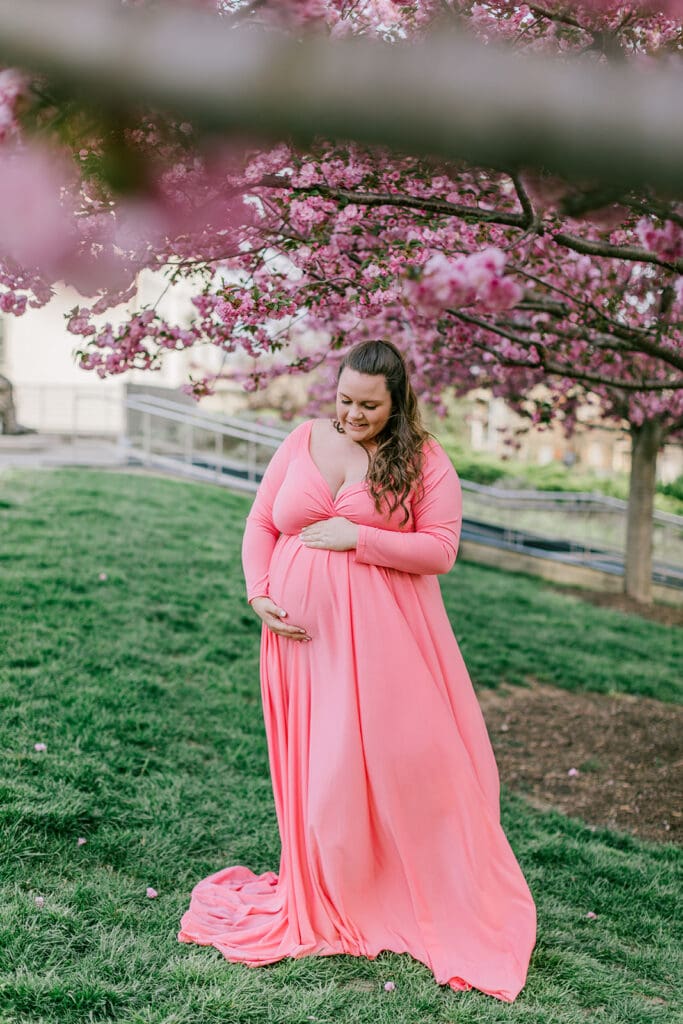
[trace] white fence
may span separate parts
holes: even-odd
[[[64,384],[23,384],[19,382],[13,387],[14,399],[18,421],[21,425],[46,434],[59,434],[72,437],[83,435],[108,437],[114,439],[121,435],[125,427],[125,392],[122,384],[87,387]]]

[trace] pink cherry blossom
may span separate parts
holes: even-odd
[[[645,248],[649,249],[670,260],[676,260],[683,256],[683,228],[669,220],[665,221],[663,226],[659,227],[649,218],[641,218],[636,225],[636,232],[641,243]]]
[[[74,129],[71,163],[36,157],[38,171],[20,162],[38,149],[17,147],[14,127],[0,149],[0,185],[19,200],[16,209],[0,208],[0,309],[16,314],[47,302],[57,279],[75,283],[88,299],[69,313],[68,328],[79,339],[78,364],[101,377],[160,366],[168,353],[209,344],[227,357],[219,375],[193,367],[185,389],[197,398],[214,393],[222,376],[229,376],[251,393],[281,375],[319,370],[309,387],[311,412],[330,399],[339,360],[348,346],[367,337],[391,337],[406,354],[419,395],[441,413],[445,390],[464,395],[475,383],[504,398],[530,422],[543,426],[557,418],[568,435],[576,427],[579,405],[589,390],[597,414],[634,427],[656,418],[669,441],[683,439],[683,387],[663,388],[674,376],[683,343],[683,278],[673,261],[683,259],[683,204],[674,197],[608,192],[582,207],[582,185],[530,169],[514,173],[441,162],[351,142],[320,139],[308,144],[203,143],[199,127],[142,109],[124,133],[124,141],[146,173],[135,194],[117,195],[101,182],[95,169],[106,148],[106,131]],[[586,62],[633,61],[646,69],[673,58],[681,30],[672,13],[683,10],[683,0],[632,4],[627,15],[618,0],[592,0],[572,7],[570,25],[559,8],[493,2],[458,6],[459,18],[480,40],[510,43],[521,53],[541,50],[563,60],[577,53]],[[357,34],[408,41],[440,26],[443,4],[372,0],[360,5],[318,0],[266,0],[250,10],[250,18],[301,34],[306,27],[338,36]],[[134,297],[136,276],[145,268],[169,268],[193,290],[194,319],[179,324],[154,309],[134,309],[127,318],[101,316]],[[0,72],[0,111],[16,121],[18,88],[14,72]],[[541,382],[551,391],[547,401],[529,398]],[[611,246],[606,256],[588,255],[582,248]],[[23,218],[22,207],[38,190],[43,194]],[[21,105],[30,101],[30,81],[24,82]],[[234,7],[206,0],[212,11]],[[641,260],[620,255],[635,250],[645,254]]]
[[[432,254],[418,273],[417,281],[412,273],[408,277],[406,292],[410,301],[414,303],[423,315],[438,314],[449,307],[462,307],[476,304],[480,307],[494,310],[510,308],[521,299],[523,292],[518,283],[504,284],[502,276],[506,260],[503,251],[491,247],[482,251],[453,258],[440,253]]]

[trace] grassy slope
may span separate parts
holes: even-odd
[[[279,843],[271,794],[258,684],[258,623],[244,603],[238,547],[248,500],[222,490],[174,481],[78,471],[0,476],[0,589],[3,613],[0,619],[0,875],[0,1022],[28,1024],[98,1021],[174,1024],[349,1022],[486,1022],[665,1021],[683,1011],[675,981],[680,971],[680,852],[531,809],[503,789],[503,824],[539,906],[539,936],[526,988],[511,1007],[478,993],[456,994],[437,986],[425,966],[385,952],[375,961],[341,957],[285,961],[259,970],[226,963],[215,950],[175,944],[175,933],[194,881],[228,863],[244,863],[256,871],[278,869]],[[617,689],[680,701],[675,685],[683,644],[681,632],[593,607],[545,589],[541,581],[461,564],[442,582],[449,613],[476,686],[523,681],[529,675],[570,688]],[[148,884],[159,890],[156,901],[144,897]],[[382,990],[387,978],[397,983],[393,994]],[[34,753],[37,740],[48,744],[48,753]]]

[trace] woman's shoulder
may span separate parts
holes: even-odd
[[[310,429],[323,431],[326,430],[330,430],[334,431],[332,418],[327,417],[319,417],[306,420],[302,426],[308,426]]]
[[[328,418],[309,418],[296,425],[283,439],[281,446],[285,446],[289,449],[296,449],[307,443],[314,430],[316,439],[320,438],[321,434],[328,433],[334,436],[335,433],[332,420]]]
[[[425,458],[431,461],[442,461],[446,460],[450,462],[450,457],[442,445],[433,435],[429,434],[422,445],[422,452]]]
[[[294,439],[303,437],[307,439],[312,435],[318,440],[327,434],[337,436],[331,418],[319,417],[321,418],[310,418],[297,425],[290,433],[288,437]]]
[[[293,428],[289,435],[299,432],[303,432],[308,430],[318,424],[322,426],[332,426],[332,421],[328,418],[310,418],[303,421]]]
[[[298,424],[290,430],[283,440],[283,443],[290,443],[294,442],[307,434],[310,429],[312,424],[316,422],[314,419],[307,419]]]
[[[456,468],[447,452],[437,439],[430,434],[422,444],[423,462],[422,474],[430,477],[441,476],[444,474],[457,478],[458,476]]]

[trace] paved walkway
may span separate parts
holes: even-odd
[[[59,466],[112,467],[128,465],[128,456],[123,446],[115,440],[79,437],[72,440],[64,435],[58,435],[34,433],[21,435],[0,435],[0,471],[16,467],[54,467]]]

